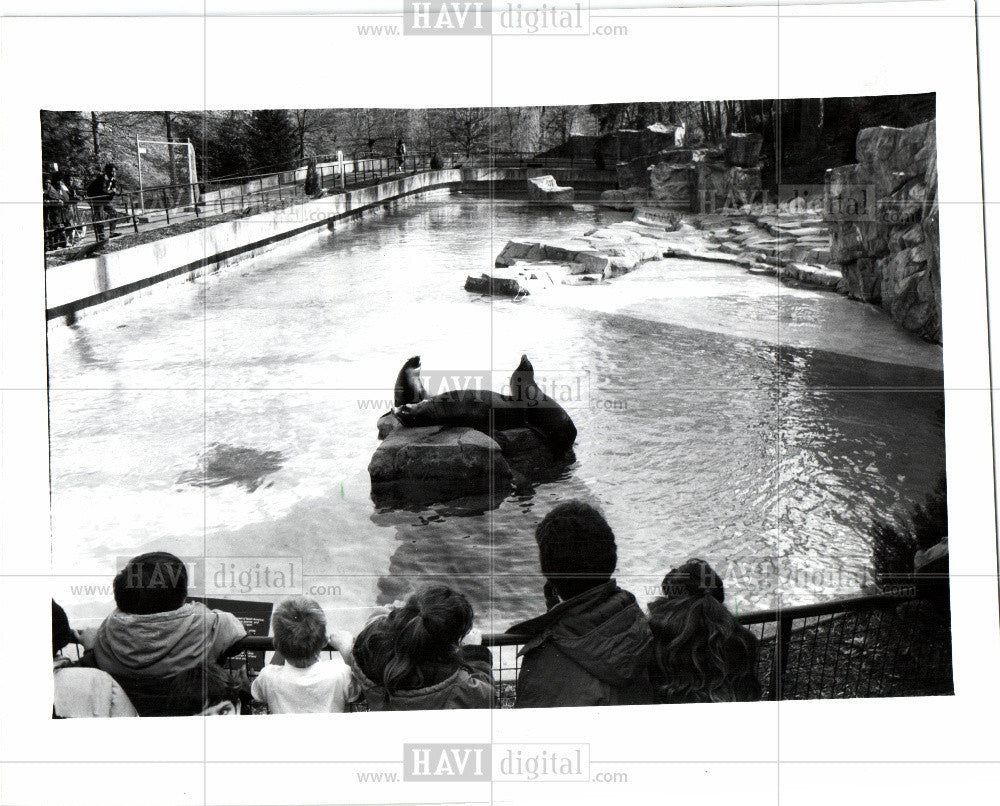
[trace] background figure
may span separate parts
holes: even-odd
[[[400,139],[397,141],[396,152],[399,170],[403,170],[405,165],[406,148],[404,140]]]
[[[108,221],[108,237],[113,237],[118,213],[112,203],[114,196],[120,192],[117,182],[116,167],[110,163],[105,166],[103,173],[99,174],[90,184],[86,191],[91,203],[95,237],[98,243],[102,243],[106,241],[103,222]]]
[[[68,246],[65,214],[65,207],[69,195],[64,195],[59,188],[60,182],[55,174],[45,174],[43,178],[43,222],[45,234],[45,245],[47,250]]]
[[[83,196],[79,178],[74,170],[69,170],[62,177],[62,189],[66,195],[66,215],[67,227],[69,227],[68,238],[70,245],[77,244],[82,240],[86,229],[82,223],[79,210],[79,201]]]
[[[205,663],[188,670],[175,677],[170,683],[167,710],[171,716],[190,716],[195,715],[212,716],[241,715],[242,709],[240,681],[229,671],[215,664]]]
[[[649,603],[649,624],[653,637],[653,661],[650,668],[650,676],[658,702],[668,703],[752,701],[761,699],[761,687],[756,673],[758,642],[751,632],[740,624],[724,605],[723,582],[706,561],[693,559],[666,574],[661,586],[664,596]]]

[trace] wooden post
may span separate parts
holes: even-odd
[[[162,200],[163,200],[165,216],[168,227],[170,223],[169,212],[169,208],[168,201],[165,187],[161,191]]]

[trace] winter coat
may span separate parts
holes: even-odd
[[[199,602],[187,602],[176,610],[150,614],[128,614],[116,609],[104,621],[97,630],[93,647],[85,656],[87,663],[110,673],[126,692],[141,716],[158,715],[166,705],[166,694],[171,680],[178,675],[207,662],[217,662],[224,651],[246,635],[245,628],[235,616],[227,612],[209,609]]]
[[[646,617],[632,594],[619,588],[613,579],[572,598],[560,603],[543,615],[513,626],[507,632],[533,636],[519,651],[521,665],[517,682],[515,708],[574,706],[648,704],[654,700],[648,674],[652,641]]]
[[[463,658],[471,669],[441,670],[439,682],[416,689],[397,691],[391,695],[382,685],[371,680],[358,666],[352,657],[351,664],[355,683],[361,690],[371,711],[403,711],[488,708],[495,704],[498,696],[497,688],[492,675],[492,655],[487,648],[480,646],[464,646],[462,650]]]

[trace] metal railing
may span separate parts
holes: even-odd
[[[766,699],[798,699],[876,697],[950,693],[952,689],[950,626],[947,615],[935,612],[930,605],[912,596],[872,595],[833,600],[824,603],[760,611],[738,615],[738,621],[752,631],[759,640],[758,675]],[[530,636],[506,633],[484,634],[483,645],[494,648],[494,672],[501,691],[501,706],[508,707],[514,704],[514,687],[520,668],[519,650]],[[231,661],[250,651],[273,651],[272,637],[246,637],[232,646],[225,656]],[[897,611],[901,608],[926,608],[917,619]]]
[[[296,163],[285,170],[226,177],[190,183],[151,186],[136,190],[121,190],[105,205],[81,195],[61,204],[45,202],[45,254],[96,240],[95,224],[110,236],[120,227],[138,234],[141,229],[156,229],[191,220],[250,210],[269,209],[307,200],[304,190],[308,173],[307,166]],[[320,155],[315,158],[318,187],[330,193],[360,187],[397,176],[432,170],[432,162],[441,168],[472,167],[504,168],[595,169],[594,159],[540,156],[529,152],[498,151],[487,154],[467,154],[418,152],[399,157],[395,155]]]
[[[282,171],[252,174],[188,183],[144,187],[140,190],[121,190],[109,201],[103,202],[80,195],[62,204],[45,202],[45,253],[96,240],[95,223],[110,235],[119,227],[126,228],[137,234],[142,229],[158,229],[185,221],[250,210],[269,209],[308,200],[304,190],[308,175],[308,165],[297,164]],[[316,158],[317,185],[329,193],[364,186],[397,176],[431,170],[432,159],[443,168],[453,167],[464,160],[452,155],[413,153],[401,158],[394,155],[349,156],[323,155]]]

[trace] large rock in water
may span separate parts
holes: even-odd
[[[442,426],[406,427],[390,412],[380,418],[377,425],[381,442],[369,464],[373,499],[378,506],[403,506],[441,502],[489,494],[493,506],[498,505],[513,488],[557,478],[574,458],[572,453],[557,457],[538,433],[527,427],[509,429],[495,433],[496,440],[473,428]]]
[[[423,501],[444,500],[487,492],[491,487],[510,489],[513,473],[498,444],[486,434],[471,428],[462,427],[426,426],[427,427],[396,428],[385,437],[373,455],[368,468],[372,484],[373,498],[385,501]]]
[[[573,201],[575,193],[574,188],[566,186],[559,186],[552,175],[545,175],[527,179],[528,200],[539,201],[557,204],[567,204]]]

